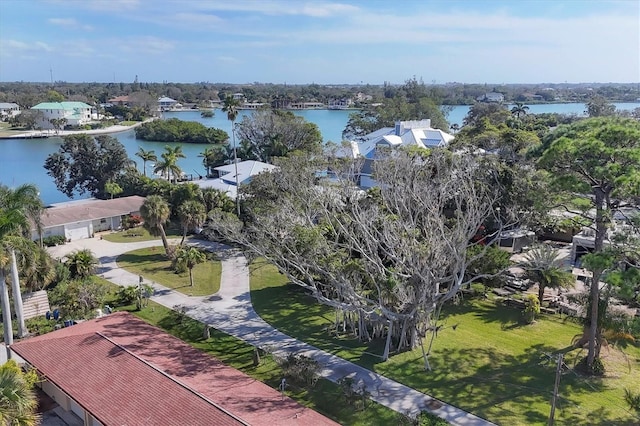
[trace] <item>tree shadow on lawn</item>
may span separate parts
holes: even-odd
[[[510,355],[491,348],[450,348],[433,350],[429,359],[433,371],[425,371],[419,351],[400,355],[391,359],[389,363],[377,365],[376,370],[386,376],[401,381],[406,385],[421,391],[480,416],[502,424],[542,424],[546,423],[555,377],[555,363],[547,361],[543,354],[554,352],[556,348],[542,344],[530,346],[522,355]],[[580,405],[580,397],[586,394],[596,393],[604,388],[601,380],[589,379],[589,387],[572,373],[564,375],[562,379],[562,400],[565,405],[575,407]]]
[[[302,288],[293,284],[288,284],[283,286],[269,287],[251,291],[251,301],[256,312],[268,323],[287,335],[306,342],[326,351],[333,353],[345,349],[341,354],[347,359],[370,368],[377,362],[381,362],[381,358],[384,342],[380,343],[380,339],[369,342],[361,342],[350,334],[345,335],[335,329],[335,311],[331,308],[321,304]]]

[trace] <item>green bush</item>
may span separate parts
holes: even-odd
[[[66,243],[66,239],[64,236],[58,235],[54,235],[56,236],[50,236],[43,238],[43,244],[47,247],[52,247],[58,245],[62,245]]]
[[[307,356],[290,353],[284,358],[274,357],[277,363],[282,370],[285,377],[296,383],[310,386],[314,386],[319,377],[320,369],[320,364],[315,360]]]

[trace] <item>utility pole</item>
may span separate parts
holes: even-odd
[[[559,353],[557,360],[557,366],[555,380],[553,395],[551,403],[551,409],[548,424],[548,426],[554,426],[554,418],[559,387],[562,368],[563,362],[563,353]]]

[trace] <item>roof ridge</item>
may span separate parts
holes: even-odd
[[[116,346],[125,352],[167,378],[193,394],[213,406],[217,408],[223,412],[246,426],[250,426],[250,424],[206,397],[200,393],[188,386],[154,365],[113,340],[105,335],[98,331],[94,333]]]

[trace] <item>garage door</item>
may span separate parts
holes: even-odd
[[[89,224],[85,222],[80,223],[67,225],[66,226],[65,234],[67,239],[74,240],[89,238],[90,236]]]

